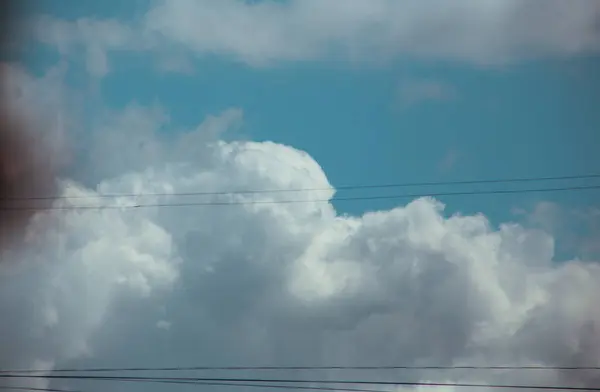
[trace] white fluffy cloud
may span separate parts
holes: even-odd
[[[476,64],[496,64],[542,56],[580,55],[600,50],[600,2],[595,0],[460,0],[450,2],[442,0],[349,0],[316,0],[262,1],[250,2],[238,0],[155,0],[142,18],[128,24],[114,20],[81,19],[73,22],[44,18],[37,24],[37,35],[43,42],[54,44],[63,50],[83,45],[89,70],[100,77],[108,71],[106,52],[112,50],[158,50],[172,57],[177,48],[188,50],[198,55],[224,55],[255,66],[261,66],[292,60],[344,59],[354,61],[381,61],[403,56],[465,61]]]
[[[557,263],[554,258],[554,238],[545,232],[509,223],[493,229],[483,215],[447,217],[440,202],[425,198],[388,210],[357,216],[341,216],[330,203],[256,204],[94,210],[48,211],[37,214],[21,244],[2,250],[0,270],[0,367],[127,366],[276,364],[281,365],[497,364],[600,365],[600,314],[595,303],[600,293],[600,268],[598,264],[573,261]],[[166,139],[158,129],[169,124],[156,109],[132,106],[100,125],[95,134],[106,136],[90,144],[89,159],[96,170],[85,185],[69,179],[62,182],[62,194],[72,199],[56,201],[57,205],[127,205],[217,200],[246,202],[330,198],[335,194],[322,168],[307,154],[288,146],[267,142],[223,142],[218,135],[241,122],[243,113],[235,108],[209,118],[195,130]],[[314,377],[360,378],[456,381],[594,385],[593,375],[551,372],[514,372],[507,374],[467,371],[457,373],[419,372],[387,374],[310,374]],[[326,190],[308,193],[247,194],[175,197],[174,193],[283,188],[317,188]],[[165,193],[172,196],[93,198],[96,194]],[[153,390],[146,385],[111,385],[111,391]],[[87,391],[106,390],[106,384],[82,382],[78,387]],[[107,159],[115,144],[121,145],[120,155]],[[126,130],[127,140],[115,139]]]

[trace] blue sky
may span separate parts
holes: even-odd
[[[22,61],[10,65],[16,104],[31,110],[54,149],[53,159],[60,164],[58,210],[42,211],[30,225],[28,233],[5,257],[24,267],[0,276],[0,313],[11,314],[0,336],[0,368],[103,366],[286,365],[570,365],[600,365],[600,334],[584,332],[600,322],[596,299],[600,294],[598,190],[556,193],[441,197],[445,211],[432,199],[276,203],[294,197],[286,194],[233,195],[236,205],[171,207],[162,204],[201,199],[176,194],[244,189],[320,188],[313,198],[329,199],[337,186],[600,174],[597,104],[600,60],[600,2],[589,0],[355,0],[243,1],[239,0],[35,1],[30,9]],[[489,375],[469,371],[440,377],[457,381],[574,383],[566,373]],[[422,187],[337,192],[340,197],[506,188],[501,185]],[[46,380],[31,386],[97,388]],[[421,371],[410,374],[417,380],[439,380],[440,373]],[[509,185],[514,188],[561,186],[561,182]],[[597,179],[568,182],[568,186],[598,184]],[[155,203],[162,207],[128,208],[136,204]],[[139,385],[123,391],[153,391]],[[256,196],[275,203],[253,204]],[[580,383],[596,385],[584,376]]]

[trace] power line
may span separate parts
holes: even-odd
[[[73,390],[49,388],[24,387],[20,386],[0,386],[0,390],[18,390],[31,391],[52,392],[80,392],[82,391]]]
[[[106,372],[130,372],[153,371],[220,371],[263,370],[267,371],[276,370],[280,371],[285,370],[470,370],[581,370],[600,370],[600,366],[560,366],[526,365],[521,366],[499,365],[482,366],[472,365],[438,366],[431,366],[392,365],[388,366],[198,366],[176,367],[155,367],[89,368],[55,369],[50,372],[55,373],[83,373]],[[17,373],[22,374],[48,372],[48,370],[21,369],[23,370],[0,370],[0,374],[9,373]]]
[[[253,383],[237,383],[215,382],[209,382],[174,380],[163,380],[159,379],[153,380],[117,380],[114,381],[141,382],[165,384],[187,385],[208,386],[230,386],[245,387],[264,388],[290,390],[301,390],[322,391],[355,392],[388,392],[385,391],[374,389],[355,388],[343,387],[344,388],[336,387],[301,386],[295,385],[263,384]],[[80,392],[78,391],[63,391],[66,392]],[[64,390],[56,390],[61,392]]]
[[[217,386],[233,386],[248,387],[265,388],[297,390],[335,391],[346,392],[388,392],[383,390],[358,388],[338,387],[326,387],[289,385],[273,384],[238,383],[212,382],[196,382],[157,380],[157,383],[179,384]],[[515,388],[515,386],[492,384],[487,385],[469,384],[441,383],[419,382],[410,383],[409,381],[402,384],[396,384],[393,386],[411,386],[440,387],[445,387],[449,386],[456,387],[478,387],[501,388]],[[516,386],[518,390],[531,388],[536,389],[536,386]],[[565,387],[548,387],[547,389],[565,390]],[[585,387],[573,390],[600,390],[600,388],[590,389]],[[567,387],[568,391],[571,387]]]
[[[528,385],[465,383],[425,382],[387,381],[345,380],[311,380],[277,379],[249,378],[202,378],[180,377],[136,377],[114,376],[70,376],[54,375],[38,376],[34,375],[2,374],[0,378],[33,378],[56,379],[83,380],[112,381],[135,382],[149,382],[153,383],[166,381],[169,382],[174,381],[212,383],[230,383],[234,384],[243,383],[265,383],[270,385],[277,384],[319,384],[342,385],[368,385],[391,386],[419,386],[442,387],[462,387],[467,388],[474,387],[478,388],[511,389],[557,390],[582,391],[600,391],[600,387],[553,386],[545,385]],[[340,387],[335,389],[342,390]]]
[[[375,389],[354,388],[342,387],[344,388],[334,387],[301,386],[295,385],[263,384],[247,383],[236,383],[214,382],[205,382],[181,381],[157,380],[156,383],[173,384],[194,385],[217,386],[233,386],[244,387],[267,388],[289,390],[303,390],[322,391],[355,392],[387,392]]]
[[[592,185],[588,186],[578,186],[547,188],[523,189],[507,189],[480,191],[443,192],[431,193],[422,193],[387,195],[364,196],[352,197],[344,197],[329,199],[284,200],[259,200],[220,202],[215,201],[201,202],[171,203],[155,203],[128,205],[119,206],[115,205],[99,206],[101,205],[87,206],[53,206],[49,207],[41,206],[30,206],[0,207],[0,211],[32,211],[55,210],[89,210],[128,209],[158,207],[213,206],[251,205],[254,204],[286,204],[309,203],[324,203],[344,201],[373,200],[386,200],[410,198],[450,196],[505,194],[538,193],[591,190],[600,189],[600,185]]]
[[[475,180],[470,180],[427,182],[414,182],[379,184],[366,184],[344,185],[331,188],[299,188],[277,189],[259,189],[215,191],[180,192],[168,193],[164,192],[150,193],[137,193],[107,194],[72,196],[30,196],[0,199],[4,201],[49,200],[80,199],[107,198],[130,197],[136,197],[145,196],[149,197],[172,196],[200,196],[219,195],[242,194],[286,193],[291,192],[306,192],[327,191],[332,189],[341,190],[378,189],[429,186],[473,185],[478,184],[509,183],[521,183],[547,181],[556,181],[567,180],[600,178],[600,173],[598,174],[559,176],[536,177],[506,178]]]

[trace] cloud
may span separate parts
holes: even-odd
[[[98,170],[85,185],[71,177],[61,179],[60,194],[70,198],[56,201],[56,206],[127,206],[150,203],[236,201],[237,205],[89,210],[56,210],[40,212],[30,224],[21,244],[1,251],[6,263],[0,266],[0,365],[3,369],[42,366],[46,368],[87,365],[134,366],[274,364],[325,365],[431,364],[600,365],[600,320],[596,300],[600,294],[600,266],[596,263],[554,260],[554,238],[542,230],[511,223],[493,229],[484,216],[446,216],[442,203],[426,197],[395,208],[353,216],[339,215],[332,204],[310,201],[333,197],[334,192],[321,165],[305,152],[273,142],[223,141],[220,134],[229,126],[239,126],[243,113],[235,108],[209,118],[195,129],[166,138],[160,127],[170,127],[167,115],[159,110],[132,105],[96,127],[88,152]],[[500,373],[465,371],[455,373],[423,372],[395,373],[394,379],[584,385],[595,386],[592,374],[544,371]],[[317,188],[326,190],[304,193],[233,194],[175,197],[175,193],[284,188]],[[123,147],[115,157],[113,145],[147,143],[149,153]],[[142,194],[163,192],[166,196],[98,198],[98,194]],[[329,372],[310,377],[362,378],[366,375]],[[68,384],[92,391],[106,389],[103,384]],[[127,390],[153,391],[148,385],[128,384]],[[380,371],[368,377],[384,380],[393,377]],[[266,203],[294,199],[304,203]],[[121,133],[126,139],[112,140]]]
[[[447,172],[452,170],[455,166],[461,157],[461,153],[455,149],[451,149],[446,152],[443,158],[438,165],[438,170],[442,172]]]
[[[399,84],[398,89],[398,93],[400,104],[404,108],[430,101],[447,101],[455,99],[458,94],[454,86],[440,81],[423,79],[425,80],[415,80],[405,81]]]
[[[528,226],[539,228],[561,240],[557,245],[558,249],[579,258],[586,260],[590,260],[597,259],[600,254],[600,212],[597,207],[593,206],[577,207],[566,207],[554,202],[542,201],[538,203],[529,211],[523,209],[514,211],[516,215],[521,215]]]
[[[142,16],[129,23],[113,19],[97,20],[85,18],[70,22],[46,17],[36,22],[36,36],[46,43],[56,45],[64,52],[75,47],[84,48],[90,71],[98,76],[107,72],[106,52],[117,50],[151,50],[173,54],[173,48],[200,56],[213,55],[224,56],[254,66],[266,66],[289,61],[310,61],[333,59],[363,62],[389,60],[403,56],[467,62],[478,65],[498,64],[542,57],[560,57],[596,53],[600,50],[600,2],[584,0],[482,0],[462,0],[451,2],[440,0],[411,0],[407,1],[383,0],[357,1],[335,0],[244,1],[232,0],[155,0]]]
[[[149,44],[135,28],[115,19],[97,20],[89,18],[82,18],[72,21],[58,19],[48,16],[42,16],[31,19],[28,24],[31,30],[28,34],[33,38],[44,44],[55,46],[62,55],[72,55],[74,51],[80,51],[84,53],[83,59],[89,73],[95,77],[103,77],[109,71],[108,52],[121,51],[134,51],[150,49]]]
[[[466,0],[450,3],[438,0],[397,2],[392,0],[356,1],[331,1],[309,0],[281,2],[269,1],[251,3],[232,0],[218,2],[204,1],[157,1],[146,17],[146,29],[155,31],[200,53],[230,54],[244,61],[258,64],[271,61],[315,59],[332,52],[339,52],[351,56],[392,56],[404,54],[467,60],[484,63],[502,61],[526,55],[531,51],[544,55],[570,54],[599,48],[600,32],[596,29],[600,8],[596,2],[576,1],[567,5],[559,1],[542,1],[546,8],[542,12],[539,1],[512,0],[508,1],[489,0],[485,1]]]

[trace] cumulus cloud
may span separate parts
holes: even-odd
[[[97,75],[107,73],[106,52],[113,50],[156,50],[173,55],[173,47],[188,50],[199,55],[222,55],[256,66],[265,66],[284,61],[299,60],[342,59],[359,62],[388,60],[401,56],[463,61],[477,65],[497,64],[538,57],[576,55],[597,52],[600,48],[600,2],[591,0],[462,0],[450,2],[442,0],[412,0],[406,1],[384,0],[355,1],[339,0],[242,1],[238,0],[156,0],[151,3],[144,16],[128,23],[114,19],[96,20],[87,18],[74,21],[57,20],[47,17],[37,22],[37,36],[46,43],[57,45],[63,51],[79,46],[85,51],[90,71]]]
[[[513,212],[517,215],[523,217],[529,226],[539,228],[559,239],[558,249],[566,253],[582,259],[597,259],[600,254],[600,210],[595,206],[567,207],[554,202],[543,201],[538,203],[529,211],[522,209],[517,209]]]
[[[1,250],[0,283],[0,368],[15,368],[81,366],[140,366],[273,364],[278,365],[419,365],[482,364],[600,365],[600,320],[596,300],[600,294],[599,264],[554,260],[554,237],[543,230],[510,223],[493,228],[483,215],[447,216],[441,203],[426,197],[392,209],[351,216],[338,214],[332,204],[310,201],[331,198],[336,194],[323,169],[308,153],[274,142],[222,141],[222,131],[243,121],[241,110],[232,109],[208,118],[195,129],[166,138],[161,127],[169,127],[168,116],[159,110],[132,105],[96,126],[88,152],[92,163],[100,168],[86,182],[63,177],[55,207],[104,206],[108,209],[40,211],[32,220],[21,243]],[[360,378],[420,380],[594,385],[593,374],[544,371],[499,373],[466,371],[452,373],[424,371],[405,373],[310,374],[315,378]],[[179,196],[175,193],[288,188],[319,188],[313,192]],[[204,202],[236,202],[229,206],[195,206],[126,208],[133,205]],[[149,385],[111,385],[111,390],[153,390]],[[117,157],[111,152],[116,144],[145,145],[146,153],[134,148],[121,148]],[[87,391],[106,390],[106,384],[80,384]],[[98,198],[100,194],[135,194],[114,198]],[[303,203],[267,203],[296,199]],[[125,133],[128,140],[112,140]]]

